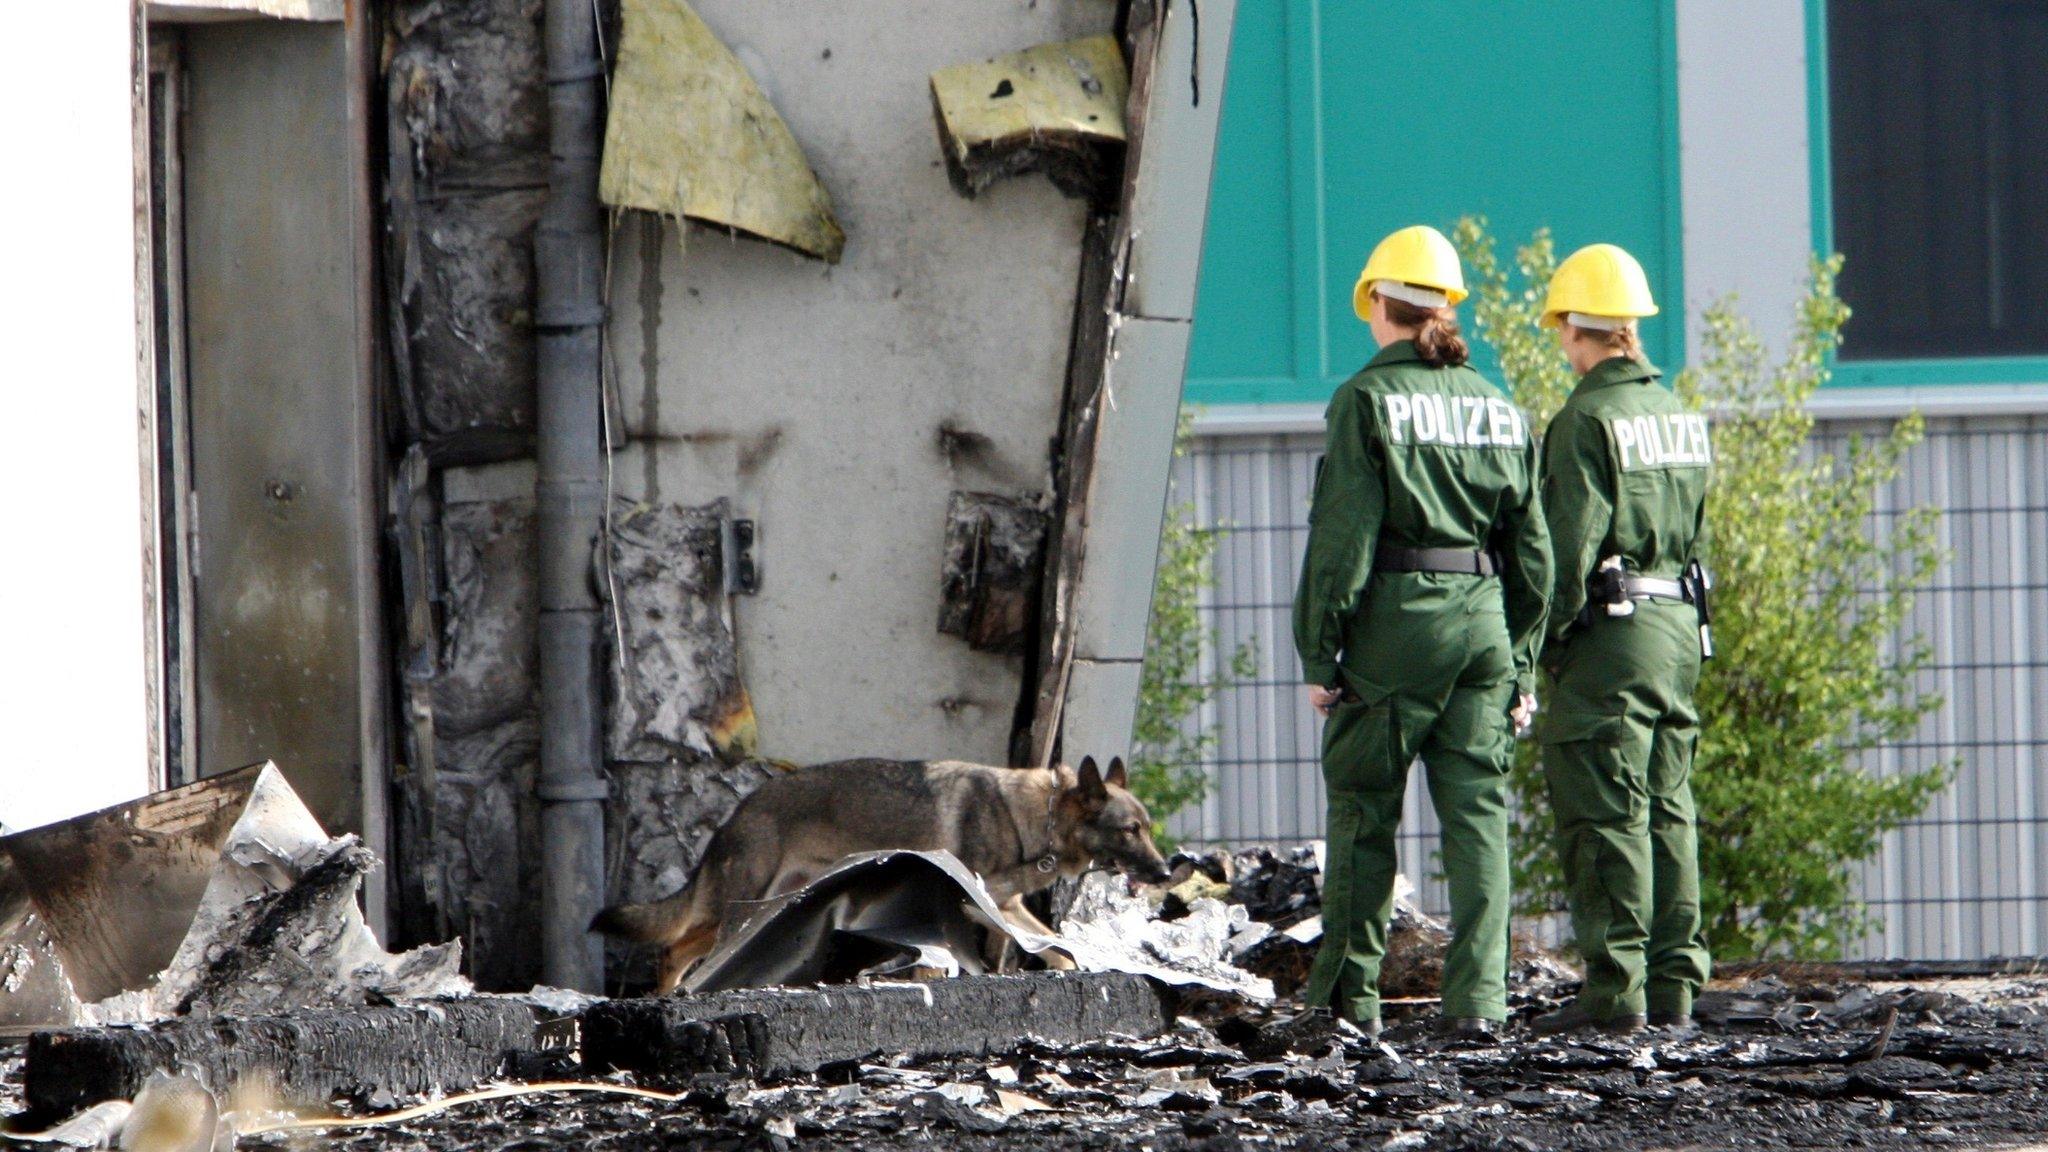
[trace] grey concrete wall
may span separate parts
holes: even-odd
[[[1020,657],[981,653],[936,630],[948,493],[954,490],[1043,492],[1067,357],[1084,210],[1037,177],[1000,184],[971,202],[950,189],[937,149],[926,80],[935,68],[1035,44],[1110,30],[1111,0],[993,0],[948,6],[868,0],[813,6],[797,21],[783,7],[738,0],[700,0],[698,11],[762,82],[827,187],[849,238],[842,264],[830,268],[770,246],[691,228],[684,246],[675,226],[628,217],[619,233],[612,282],[613,345],[629,447],[615,459],[618,492],[695,506],[723,496],[759,521],[763,590],[736,606],[741,667],[759,717],[762,754],[804,762],[859,755],[950,756],[1002,763],[1020,687]],[[939,446],[945,424],[988,437],[984,450],[948,455]]]
[[[357,276],[343,26],[265,22],[192,26],[185,40],[190,81],[185,160],[187,291],[194,483],[197,493],[196,617],[199,677],[199,769],[203,775],[273,758],[330,830],[361,830],[358,642],[366,615],[355,562],[362,535],[360,455],[368,430],[359,412],[363,381],[357,342]]]
[[[1683,251],[1689,349],[1701,347],[1699,308],[1719,297],[1736,292],[1773,352],[1782,351],[1806,276],[1812,241],[1804,5],[1796,0],[1677,0]]]

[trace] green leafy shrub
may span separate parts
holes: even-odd
[[[1920,814],[1953,775],[1949,764],[1882,777],[1864,770],[1865,752],[1910,737],[1942,700],[1917,686],[1931,654],[1924,637],[1907,630],[1914,594],[1933,578],[1941,558],[1933,509],[1911,509],[1872,534],[1877,491],[1898,475],[1901,458],[1924,434],[1918,415],[1899,420],[1884,436],[1853,441],[1837,456],[1812,451],[1809,401],[1824,381],[1849,310],[1834,292],[1840,256],[1814,263],[1786,356],[1776,364],[1729,299],[1706,308],[1702,346],[1672,384],[1680,398],[1713,417],[1716,460],[1709,509],[1709,560],[1715,572],[1715,658],[1705,666],[1697,698],[1703,725],[1692,779],[1699,810],[1704,916],[1709,943],[1718,957],[1836,958],[1868,929],[1872,917],[1853,899],[1852,868],[1878,851],[1883,834]],[[1544,231],[1504,266],[1481,219],[1467,217],[1454,232],[1473,282],[1475,335],[1493,349],[1510,388],[1540,429],[1556,413],[1575,381],[1553,334],[1535,324],[1556,256]],[[1519,812],[1513,856],[1523,912],[1549,912],[1564,906],[1547,797],[1533,747],[1524,745],[1513,777]]]

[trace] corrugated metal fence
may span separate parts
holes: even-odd
[[[2048,913],[2048,757],[2036,718],[2048,712],[2048,498],[2048,416],[1930,420],[1927,439],[1911,456],[1904,474],[1882,494],[1879,522],[1922,504],[1943,509],[1942,536],[1950,557],[1916,606],[1914,626],[1935,646],[1925,685],[1947,701],[1911,740],[1888,746],[1871,757],[1870,770],[1891,773],[1954,760],[1959,776],[1920,819],[1892,834],[1861,874],[1862,894],[1880,918],[1880,928],[1856,950],[1857,957],[1965,958],[2048,953],[2043,923]],[[1306,533],[1307,502],[1320,435],[1204,435],[1176,473],[1176,502],[1191,505],[1195,522],[1229,529],[1216,556],[1216,586],[1203,607],[1220,638],[1209,664],[1222,686],[1199,720],[1221,736],[1204,767],[1213,783],[1206,801],[1173,820],[1175,833],[1188,843],[1302,842],[1323,832],[1317,721],[1305,704],[1291,638],[1290,607]],[[1419,884],[1424,905],[1443,911],[1443,886],[1432,879],[1436,826],[1418,771],[1412,778],[1401,848],[1403,867]],[[1228,680],[1228,654],[1246,642],[1257,645],[1260,672],[1252,680]],[[1816,446],[1825,450],[1882,425],[1826,424]]]

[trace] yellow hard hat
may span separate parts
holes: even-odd
[[[1569,313],[1573,323],[1582,327],[1611,329],[1625,326],[1628,320],[1658,314],[1642,266],[1621,247],[1600,242],[1577,250],[1558,265],[1551,279],[1540,322],[1543,327],[1557,328]]]
[[[1389,234],[1373,250],[1355,286],[1353,295],[1354,313],[1362,320],[1369,320],[1373,283],[1386,280],[1394,290],[1387,294],[1427,308],[1455,305],[1467,297],[1459,256],[1449,240],[1440,231],[1425,225],[1414,225]],[[1397,291],[1402,286],[1423,290],[1412,294]],[[1444,298],[1440,303],[1432,299],[1439,294]]]

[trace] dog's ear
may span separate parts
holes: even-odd
[[[1128,788],[1128,781],[1125,763],[1121,757],[1114,757],[1104,778],[1107,784],[1119,788]]]
[[[1101,775],[1093,756],[1085,756],[1077,772],[1077,782],[1076,791],[1083,801],[1093,807],[1107,801],[1107,792]]]

